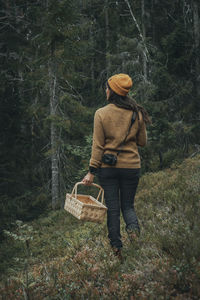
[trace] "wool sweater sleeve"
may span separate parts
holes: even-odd
[[[104,151],[105,140],[104,131],[101,119],[98,111],[96,111],[94,118],[93,140],[92,148],[92,152],[90,162],[90,167],[92,167],[96,168],[100,167],[102,158]]]
[[[141,147],[144,147],[147,143],[147,135],[146,126],[141,114],[140,115],[139,126],[139,130],[137,136],[137,145]]]

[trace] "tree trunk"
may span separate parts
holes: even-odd
[[[145,19],[145,5],[144,0],[142,0],[141,3],[142,21],[142,34],[144,41],[146,37]],[[143,53],[143,74],[145,82],[147,81],[147,58],[144,50]]]
[[[151,5],[151,21],[152,35],[151,33],[152,37],[152,41],[155,46],[156,42],[156,38],[155,25],[155,11],[154,0],[152,0]]]
[[[130,4],[128,0],[124,0],[128,7],[132,18],[135,24],[137,29],[138,29],[139,35],[143,43],[144,49],[144,55],[146,56],[146,60],[148,60],[148,57],[149,53],[147,48],[146,45],[142,32],[138,23],[134,15]]]
[[[161,150],[159,150],[159,154],[158,152],[159,156],[160,166],[160,169],[163,169],[163,156]]]
[[[146,91],[147,75],[147,54],[145,48],[144,48],[142,53],[142,57],[143,73],[143,78],[144,86],[142,94],[143,100],[144,101],[146,101],[147,97]],[[141,15],[142,31],[143,41],[145,47],[146,30],[145,23],[145,0],[141,0]]]
[[[108,12],[109,4],[109,0],[106,0],[105,3],[105,19],[106,35],[105,37],[106,41],[106,64],[107,78],[111,75],[110,72],[111,67],[110,58],[109,47],[110,49],[110,38],[109,21],[109,16]]]
[[[56,66],[52,59],[49,63],[49,79],[50,105],[51,127],[50,126],[51,134],[51,171],[52,177],[51,181],[52,183],[51,188],[52,204],[52,208],[55,209],[57,205],[58,207],[59,191],[59,158],[57,144],[57,129],[55,123],[54,117],[56,116],[57,106],[58,106],[56,92],[57,79],[56,74]]]
[[[194,0],[193,3],[193,17],[194,31],[195,49],[195,59],[196,83],[196,87],[197,97],[200,97],[200,61],[199,57],[200,53],[200,26],[199,9],[199,5],[196,0]]]
[[[95,92],[95,75],[94,70],[95,66],[94,59],[94,53],[91,58],[91,67],[90,65],[91,73],[91,79],[92,93],[94,96]],[[92,49],[93,52],[94,50],[94,36],[92,26],[91,24],[90,31],[90,38]]]
[[[145,20],[144,22],[145,16],[145,9],[144,0],[141,1],[141,6],[142,16],[141,14],[142,22],[142,31],[141,29],[134,14],[129,1],[128,0],[124,0],[126,3],[128,7],[132,18],[135,24],[142,42],[142,55],[141,53],[142,67],[141,74],[144,80],[143,81],[143,87],[140,93],[141,101],[145,101],[146,97],[145,84],[147,81],[147,65],[149,53],[147,48],[146,46],[145,37],[146,33],[145,26]]]

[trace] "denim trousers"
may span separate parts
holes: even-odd
[[[112,247],[121,248],[122,244],[120,230],[120,210],[122,211],[122,215],[124,220],[126,224],[126,230],[135,230],[140,231],[140,229],[137,216],[134,209],[134,199],[139,180],[140,169],[114,168],[101,168],[98,172],[99,181],[101,185],[104,190],[105,198],[105,202],[108,209],[107,212],[107,218],[108,236],[110,243]]]

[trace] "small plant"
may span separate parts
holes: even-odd
[[[28,299],[29,289],[33,284],[29,275],[29,271],[31,264],[32,253],[31,252],[31,241],[33,241],[34,236],[35,232],[33,229],[33,227],[27,224],[24,224],[22,221],[18,220],[16,222],[16,228],[15,232],[4,230],[4,234],[11,238],[15,241],[20,243],[22,245],[23,255],[22,257],[14,257],[13,260],[23,268],[23,274],[24,274],[22,278],[16,278],[17,280],[21,282],[22,286],[21,287],[25,299]]]

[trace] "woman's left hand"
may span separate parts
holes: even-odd
[[[84,185],[91,185],[92,184],[94,179],[94,175],[89,172],[88,172],[86,176],[84,177],[82,181]]]

